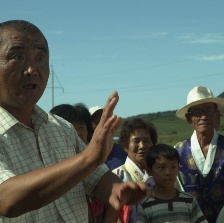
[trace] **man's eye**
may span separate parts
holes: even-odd
[[[199,110],[195,110],[197,111],[192,111],[192,114],[196,116],[199,116],[203,113]]]
[[[25,58],[21,55],[16,55],[13,57],[15,60],[19,60],[19,61],[24,59]]]
[[[38,61],[43,61],[44,59],[45,58],[41,55],[37,56],[37,58]]]

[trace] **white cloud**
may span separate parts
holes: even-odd
[[[201,55],[193,57],[189,57],[192,59],[202,61],[224,61],[224,54],[219,54],[221,55],[208,55],[210,56],[206,55]]]
[[[202,35],[198,36],[192,33],[188,33],[184,34],[178,37],[178,38],[190,43],[197,44],[202,44],[219,43],[224,43],[224,36],[219,34],[213,33],[209,33]]]

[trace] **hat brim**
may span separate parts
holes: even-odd
[[[223,109],[224,103],[224,98],[216,97],[218,98],[208,98],[199,100],[191,103],[181,108],[176,112],[176,116],[181,119],[186,119],[185,115],[188,111],[189,108],[193,106],[205,103],[209,103],[210,102],[215,103],[220,107]]]
[[[101,108],[97,110],[94,112],[93,112],[91,116],[93,116],[100,112],[103,112],[103,108]]]

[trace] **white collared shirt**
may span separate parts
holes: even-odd
[[[0,184],[7,180],[11,177],[40,169],[52,165],[75,155],[79,153],[85,149],[85,145],[78,136],[72,124],[57,116],[45,112],[37,106],[35,106],[32,119],[34,126],[34,130],[24,125],[4,109],[0,106]],[[91,194],[91,193],[101,178],[109,169],[105,164],[102,164],[90,175],[65,194],[53,202],[39,209],[24,214],[14,218],[0,218],[0,222],[7,223],[23,222],[24,223],[50,223],[54,222],[67,223],[88,223],[88,206],[86,200],[86,194]]]
[[[205,178],[211,169],[214,159],[217,147],[217,143],[218,137],[219,136],[218,132],[214,129],[214,134],[209,146],[207,157],[205,158],[197,138],[196,131],[194,131],[191,137],[191,147],[192,155],[194,159],[196,165],[203,176]]]

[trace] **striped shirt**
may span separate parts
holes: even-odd
[[[174,199],[170,200],[163,200],[158,198],[148,197],[143,200],[137,207],[137,223],[145,223],[149,222],[158,223],[167,223],[171,222],[182,223],[206,223],[208,222],[205,218],[195,198],[189,194],[184,192],[177,191],[177,195]]]
[[[77,135],[77,134],[73,126],[62,118],[49,114],[45,112],[37,106],[35,106],[32,119],[34,127],[34,130],[21,123],[5,110],[0,107],[0,184],[2,183],[11,177],[33,171],[55,164],[80,152],[86,147]],[[53,222],[62,223],[88,223],[88,211],[86,199],[86,194],[90,194],[100,179],[108,170],[107,166],[103,164],[94,172],[84,180],[77,185],[71,190],[61,197],[48,205],[37,210],[32,211],[15,218],[1,218],[0,222],[7,223],[55,223]]]

